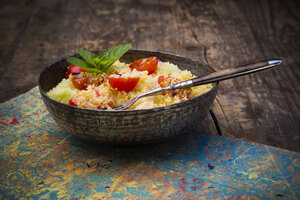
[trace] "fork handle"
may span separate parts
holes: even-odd
[[[232,78],[252,73],[270,68],[279,65],[283,61],[279,59],[274,59],[272,60],[267,60],[241,66],[233,68],[230,68],[219,71],[200,77],[196,77],[196,78],[181,82],[174,85],[173,84],[173,89],[183,88],[201,85],[215,82]]]

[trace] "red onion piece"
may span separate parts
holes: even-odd
[[[172,94],[173,97],[178,94],[178,89],[176,89]]]
[[[163,65],[165,63],[159,60],[158,63],[159,65]]]

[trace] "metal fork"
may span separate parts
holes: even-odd
[[[164,88],[160,87],[152,90],[143,94],[139,95],[132,99],[119,105],[113,107],[114,110],[123,110],[127,109],[133,105],[138,100],[143,97],[160,93],[166,91],[171,90],[173,91],[177,89],[186,88],[201,85],[215,82],[232,78],[244,75],[263,70],[276,66],[282,63],[282,59],[273,59],[271,60],[267,60],[254,63],[241,66],[233,68],[229,68],[200,77],[198,77],[177,83],[178,84],[173,84],[170,82],[168,86]]]

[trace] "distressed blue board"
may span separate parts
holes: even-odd
[[[0,105],[0,199],[108,199],[249,199],[300,199],[300,158],[299,154],[266,146],[256,145],[199,133],[193,133],[186,137],[159,144],[152,144],[132,147],[106,146],[82,141],[70,135],[57,126],[50,116],[42,102],[37,87],[24,94]]]

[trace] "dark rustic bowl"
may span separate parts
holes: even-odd
[[[97,141],[104,143],[117,144],[134,144],[155,142],[164,140],[191,132],[196,126],[196,121],[208,114],[211,106],[216,96],[218,84],[215,83],[210,91],[197,97],[178,103],[162,107],[150,109],[129,110],[121,111],[113,111],[86,109],[75,107],[55,101],[45,94],[60,82],[64,77],[68,64],[64,57],[44,69],[39,78],[39,88],[44,102],[49,112],[58,125],[73,135],[86,139]],[[156,56],[160,60],[164,62],[168,61],[176,65],[181,69],[186,69],[190,71],[195,75],[199,76],[215,72],[212,68],[197,61],[180,56],[167,53],[149,51],[135,50],[129,50],[120,60],[127,63],[130,63],[138,59],[152,56]]]

